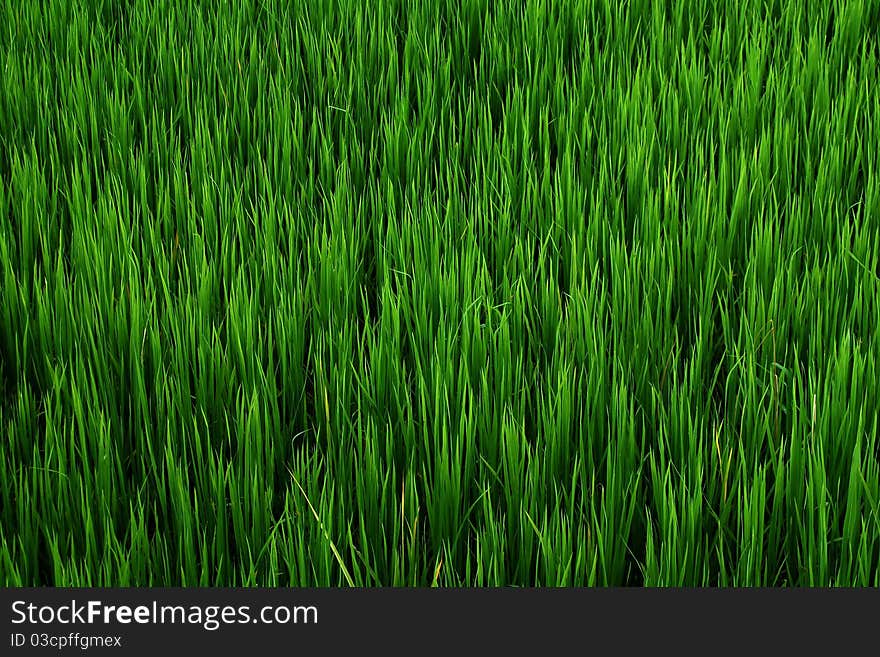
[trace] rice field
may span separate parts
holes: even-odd
[[[320,0],[300,3],[277,0],[3,0],[0,4],[0,586],[880,586],[880,5],[874,0],[623,1],[603,0]]]

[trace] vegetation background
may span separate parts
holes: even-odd
[[[624,1],[608,0],[408,0],[285,2],[273,0],[2,0],[0,15],[0,585],[880,585],[880,384],[880,95],[880,4],[873,0]]]

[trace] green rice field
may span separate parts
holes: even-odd
[[[315,0],[0,0],[0,586],[880,586],[880,2],[873,0],[660,0]]]

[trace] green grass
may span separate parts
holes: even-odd
[[[0,585],[880,585],[880,4],[875,1],[550,0],[204,1],[1,0],[0,46]]]

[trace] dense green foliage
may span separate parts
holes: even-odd
[[[880,2],[867,1],[429,1],[2,0],[0,27],[0,584],[154,585],[880,585],[880,169]]]

